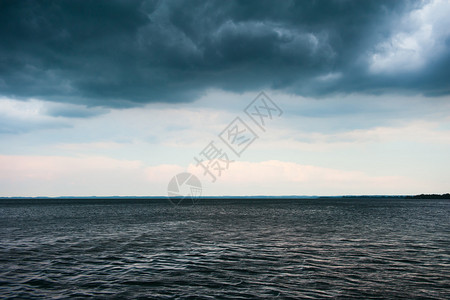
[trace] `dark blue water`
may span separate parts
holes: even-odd
[[[333,298],[378,299],[450,299],[450,200],[355,199],[307,200],[202,200],[195,206],[174,207],[165,201],[123,200],[0,200],[0,298],[112,298],[199,299],[246,299],[263,298],[296,299],[300,298],[313,299]]]

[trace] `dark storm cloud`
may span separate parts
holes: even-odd
[[[317,96],[337,92],[363,92],[376,93],[385,90],[407,90],[431,94],[448,94],[449,59],[447,55],[422,71],[401,78],[370,74],[366,63],[358,59],[391,34],[391,26],[403,15],[419,5],[415,2],[403,1],[263,1],[109,1],[0,1],[0,95],[21,98],[34,97],[63,102],[77,102],[93,106],[127,106],[150,102],[174,102],[191,100],[209,88],[220,88],[237,92],[266,88],[281,89],[303,95]],[[325,74],[339,74],[334,81],[316,80]]]

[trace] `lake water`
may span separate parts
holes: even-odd
[[[348,298],[363,299],[450,299],[450,200],[350,199],[303,200],[283,199],[200,200],[196,206],[173,207],[167,200],[0,200],[0,298],[94,298],[207,299],[299,299]]]

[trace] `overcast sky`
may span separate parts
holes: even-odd
[[[167,195],[167,183],[176,174],[186,171],[196,174],[203,184],[203,195],[316,195],[449,193],[450,166],[450,2],[442,0],[426,1],[69,1],[0,1],[0,196],[135,195]],[[221,139],[237,116],[257,138],[238,155]],[[278,108],[261,128],[243,111],[262,91]],[[209,164],[216,181],[196,163],[211,141],[231,162],[220,173]]]

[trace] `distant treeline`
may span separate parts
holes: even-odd
[[[450,199],[450,193],[445,193],[447,194],[428,194],[412,195],[408,196],[404,195],[354,195],[334,196],[322,196],[318,198],[382,198],[409,199]]]
[[[407,196],[404,198],[411,199],[450,199],[450,193],[445,193],[447,194],[423,194],[411,196]]]

